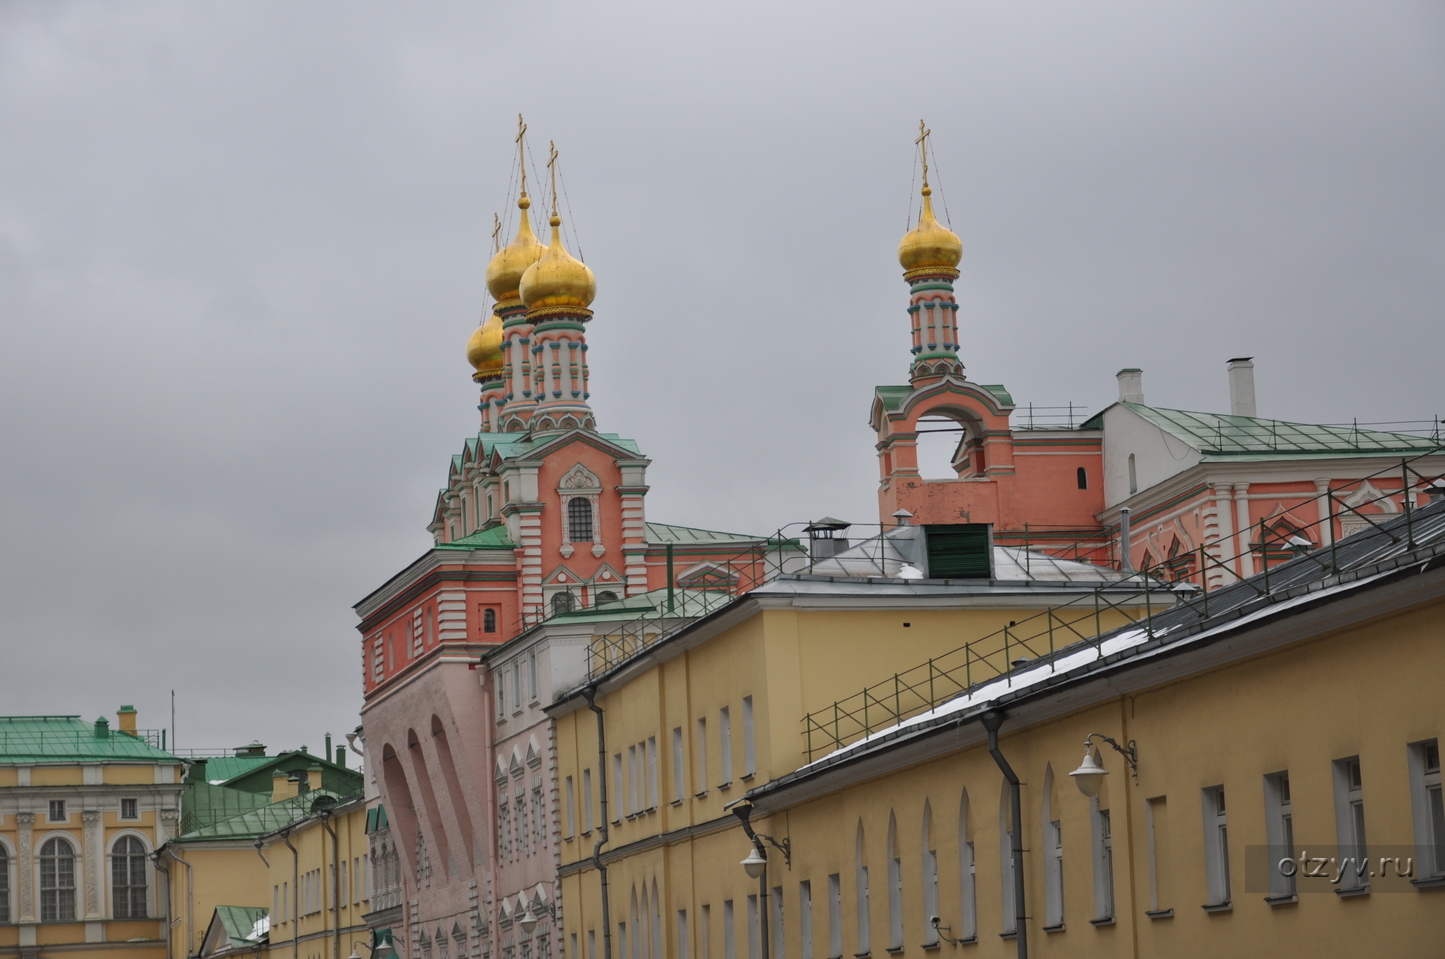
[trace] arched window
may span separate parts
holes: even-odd
[[[7,849],[0,844],[0,923],[7,923],[11,921],[10,915],[9,858]]]
[[[593,519],[591,502],[586,497],[575,497],[570,499],[567,506],[568,526],[568,538],[570,542],[593,542]]]
[[[870,900],[868,878],[868,868],[865,857],[863,826],[860,819],[857,830],[855,860],[855,875],[857,902],[856,916],[857,920],[857,947],[856,954],[865,955],[871,952],[870,907]]]
[[[1045,923],[1045,929],[1062,927],[1064,923],[1064,883],[1063,879],[1060,807],[1056,793],[1054,775],[1051,764],[1047,764],[1044,777],[1042,812],[1042,826],[1044,838]]]
[[[1081,466],[1076,469],[1077,488],[1083,490],[1088,489],[1088,483],[1087,472],[1085,468]]]
[[[958,833],[961,904],[961,916],[959,938],[969,939],[977,935],[976,872],[975,851],[969,816],[969,799],[966,789],[962,793],[960,802]]]
[[[142,841],[134,836],[124,836],[115,843],[112,850],[113,917],[117,919],[139,919],[147,917],[147,898],[146,853]]]
[[[902,950],[903,946],[902,879],[901,852],[898,847],[896,817],[890,812],[887,842],[888,897],[890,952]]]
[[[552,598],[552,612],[554,616],[563,614],[571,611],[575,605],[571,593],[566,591],[555,594]]]
[[[938,856],[932,836],[932,824],[931,803],[925,798],[921,836],[922,842],[922,873],[924,914],[923,923],[925,945],[935,945],[939,938],[938,929],[932,924],[931,917],[940,915],[938,893]]]
[[[1130,453],[1127,459],[1127,466],[1130,494],[1137,493],[1138,489],[1136,462],[1136,454]]]
[[[488,608],[483,611],[483,631],[486,633],[497,633],[497,615],[495,609]]]
[[[615,602],[619,599],[616,592],[609,590],[602,590],[596,594],[596,601],[598,604],[611,602]]]
[[[67,840],[57,837],[44,842],[40,852],[41,921],[75,921],[75,866],[74,849]]]

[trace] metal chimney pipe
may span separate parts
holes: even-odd
[[[1130,519],[1131,507],[1121,507],[1120,514],[1121,571],[1128,572],[1133,571],[1130,547],[1131,532]]]
[[[1257,417],[1254,378],[1254,365],[1251,357],[1231,358],[1227,364],[1229,383],[1231,415]]]

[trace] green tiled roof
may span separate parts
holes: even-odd
[[[187,783],[181,804],[182,812],[180,831],[183,835],[271,804],[271,795],[264,795],[207,783]]]
[[[266,937],[267,931],[261,924],[269,915],[269,910],[264,907],[254,907],[218,905],[215,909],[215,918],[221,925],[230,941],[229,946],[234,949],[248,949]]]
[[[206,780],[211,783],[218,784],[245,774],[272,762],[275,757],[263,756],[227,757],[207,757],[206,762]]]
[[[180,763],[180,759],[147,743],[144,739],[84,721],[78,715],[65,716],[18,716],[0,717],[0,763],[14,764],[111,761],[124,762]]]
[[[290,824],[309,817],[318,799],[329,799],[339,803],[361,798],[359,793],[349,796],[341,796],[325,790],[317,790],[256,808],[182,833],[178,840],[183,842],[226,841],[253,839],[276,831]]]
[[[516,545],[510,540],[505,523],[488,527],[449,543],[439,544],[434,548],[464,550],[487,549],[512,550]]]
[[[1383,453],[1419,453],[1437,448],[1441,444],[1431,439],[1404,434],[1345,427],[1305,424],[1261,418],[1166,409],[1125,402],[1120,404],[1148,422],[1209,456],[1230,457],[1260,454],[1281,455],[1371,455]],[[1102,425],[1102,412],[1083,424],[1082,429],[1099,429]]]
[[[650,544],[662,545],[670,543],[675,544],[749,544],[767,540],[767,537],[747,534],[721,532],[696,528],[648,522],[646,526],[646,542]]]

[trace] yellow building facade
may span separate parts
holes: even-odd
[[[894,578],[788,575],[613,665],[614,655],[592,657],[605,667],[590,683],[559,699],[548,711],[555,720],[562,921],[569,955],[625,957],[675,955],[680,935],[718,937],[715,956],[725,956],[726,911],[739,935],[745,927],[748,881],[737,864],[747,845],[729,808],[750,790],[802,767],[831,733],[804,727],[805,715],[833,710],[883,674],[894,675],[901,664],[924,665],[942,651],[967,649],[950,670],[930,669],[939,694],[974,670],[980,678],[1003,671],[1004,648],[1019,656],[1021,635],[1043,643],[1046,611],[1068,610],[1053,617],[1059,633],[1112,626],[1141,617],[1146,606],[1173,602],[1166,590],[1146,596],[1115,573],[1078,563],[1042,560],[1035,579],[911,583]],[[863,720],[864,708],[840,707],[848,716],[829,728],[883,728],[886,717],[916,701],[924,681],[911,680],[913,695],[869,693],[872,720]],[[593,859],[599,841],[609,887],[607,922],[602,915],[601,877]],[[744,955],[745,938],[734,942],[734,958]],[[606,745],[599,756],[598,709]]]
[[[134,708],[124,706],[114,729],[104,717],[90,724],[75,716],[0,717],[0,956],[32,957],[60,952],[132,959],[162,959],[166,956],[163,881],[150,857],[176,830],[181,790],[182,761],[160,749],[154,737],[136,729]]]
[[[1412,529],[1360,534],[1329,559],[1308,555],[1272,570],[1271,584],[1251,580],[1186,602],[1146,621],[1027,660],[937,707],[843,743],[809,763],[799,746],[800,719],[825,707],[805,693],[790,701],[772,695],[777,685],[803,686],[817,663],[804,640],[779,645],[768,609],[695,636],[685,655],[638,657],[581,694],[582,711],[557,711],[562,776],[583,776],[598,764],[595,705],[603,710],[610,773],[622,769],[623,807],[598,850],[599,829],[563,845],[563,927],[577,957],[716,959],[901,955],[1174,956],[1358,954],[1433,955],[1445,933],[1445,813],[1440,782],[1441,685],[1445,670],[1445,503],[1415,513]],[[819,647],[866,670],[904,661],[885,616],[857,613],[819,626]],[[753,695],[756,766],[735,739],[729,787],[710,747],[705,778],[687,727]],[[634,802],[628,751],[655,736],[662,791],[655,800],[644,776]],[[752,879],[739,862],[753,849],[738,814],[744,813],[768,861],[762,879]],[[669,788],[678,767],[668,736],[683,729],[682,789]],[[599,863],[607,869],[608,925],[604,936]],[[802,637],[808,614],[794,611],[785,632]]]

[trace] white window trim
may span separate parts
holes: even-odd
[[[1348,857],[1357,861],[1368,858],[1368,835],[1358,836],[1356,830],[1357,807],[1363,813],[1363,773],[1361,769],[1361,787],[1353,788],[1349,781],[1350,765],[1359,763],[1359,756],[1354,756],[1334,761],[1332,765],[1336,818],[1337,838],[1341,863]],[[1358,874],[1358,866],[1343,869],[1336,893],[1364,893],[1370,889],[1367,878]]]
[[[1231,905],[1231,893],[1227,839],[1227,802],[1223,811],[1219,808],[1224,794],[1224,787],[1220,785],[1205,788],[1200,792],[1203,816],[1206,882],[1208,900],[1204,908],[1227,907]]]

